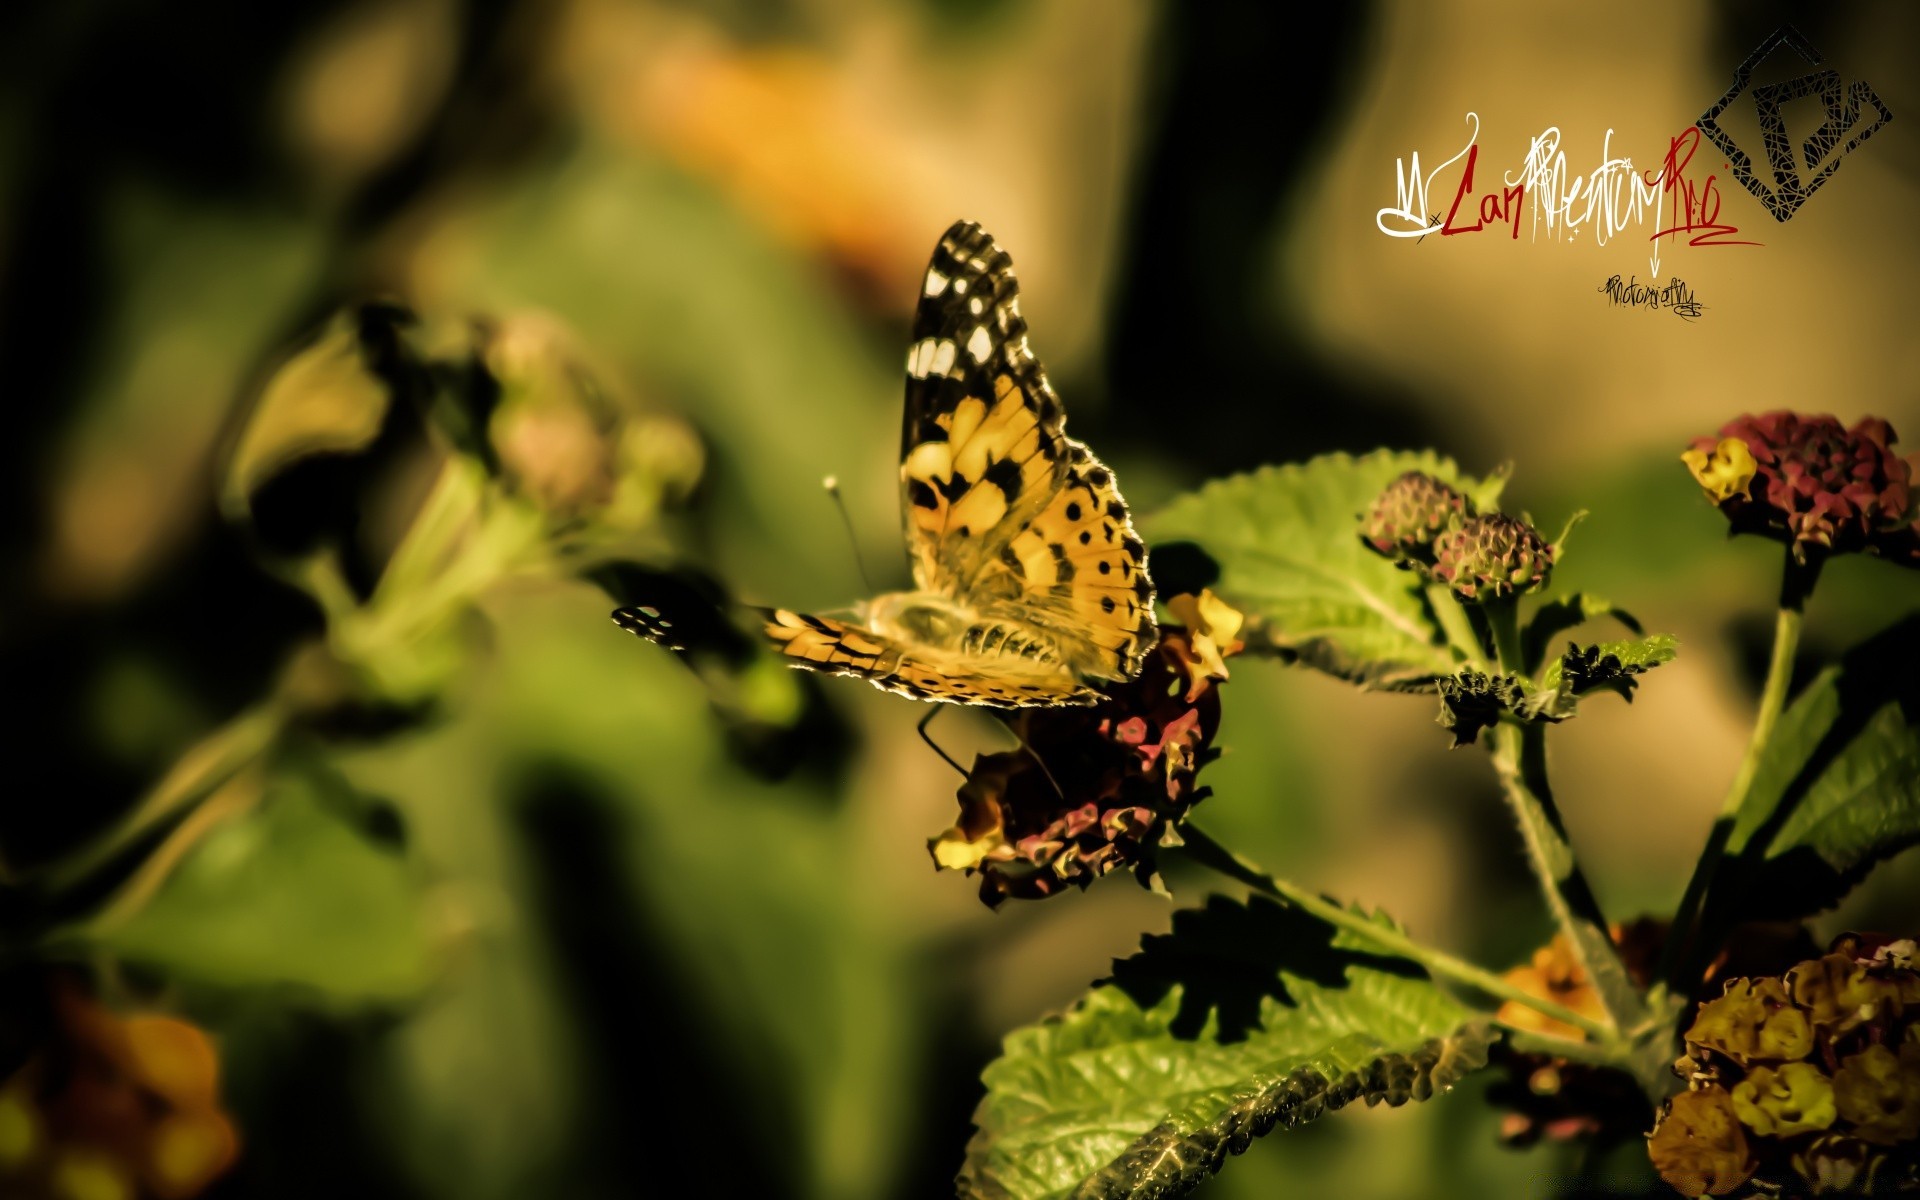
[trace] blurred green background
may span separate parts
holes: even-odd
[[[681,663],[609,625],[605,594],[560,572],[507,573],[470,596],[477,618],[421,638],[426,687],[379,730],[303,738],[64,892],[47,883],[126,819],[185,756],[232,732],[327,627],[322,607],[220,502],[232,460],[273,373],[343,305],[386,298],[436,320],[552,330],[625,407],[687,431],[681,494],[621,545],[637,561],[707,570],[746,600],[824,609],[864,589],[820,477],[838,475],[876,587],[905,583],[893,479],[906,327],[928,251],[952,219],[981,220],[1015,258],[1034,341],[1081,437],[1114,466],[1139,513],[1216,474],[1337,449],[1435,445],[1477,472],[1514,462],[1512,497],[1547,529],[1587,508],[1558,585],[1597,591],[1681,639],[1683,655],[1639,692],[1556,733],[1557,780],[1573,840],[1614,917],[1673,906],[1739,753],[1768,634],[1773,548],[1728,541],[1676,454],[1738,412],[1778,407],[1884,417],[1920,436],[1911,280],[1920,185],[1920,12],[1898,3],[1532,6],[1476,0],[1328,5],[1309,22],[1254,0],[1179,5],[1082,0],[389,0],[271,5],[105,0],[0,11],[0,369],[8,404],[0,612],[15,780],[0,808],[8,1059],[29,1055],[42,935],[114,1005],[171,1011],[209,1031],[242,1153],[210,1196],[591,1197],[653,1194],[696,1176],[702,1193],[854,1199],[948,1194],[997,1038],[1069,1000],[1170,916],[1169,904],[1117,878],[1084,894],[988,913],[966,880],[934,874],[923,840],[953,821],[953,776],[913,735],[916,707],[848,681],[782,675],[773,690],[800,730],[773,759],[750,753]],[[1203,825],[1280,875],[1389,910],[1421,936],[1497,967],[1521,961],[1550,931],[1483,761],[1447,750],[1428,699],[1364,694],[1266,662],[1236,663]],[[1574,173],[1598,165],[1602,138],[1650,168],[1776,23],[1793,18],[1847,79],[1868,79],[1898,116],[1785,225],[1722,176],[1723,214],[1766,246],[1664,251],[1708,310],[1699,322],[1607,307],[1595,287],[1645,268],[1644,244],[1381,237],[1398,157],[1444,161],[1479,113],[1482,171],[1516,168],[1532,135],[1558,125]],[[1437,1104],[1351,1114],[1260,1143],[1204,1195],[1537,1195],[1576,1165],[1560,1148],[1503,1149],[1475,1086]],[[349,489],[295,495],[295,518],[344,518],[355,562],[376,573],[419,510],[448,451],[419,429],[382,436]],[[1914,575],[1850,559],[1833,565],[1810,614],[1805,670],[1920,604]],[[1909,852],[1822,924],[1912,930],[1920,862]],[[940,736],[961,757],[1005,740],[985,717],[950,714]]]

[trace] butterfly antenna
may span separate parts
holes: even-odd
[[[867,593],[871,594],[876,591],[865,565],[849,513],[839,488],[836,476],[830,475],[824,478],[823,485],[839,512],[848,537],[854,559]],[[923,724],[922,736],[925,737]]]
[[[941,758],[961,774],[963,778],[970,780],[971,776],[964,768],[933,740],[927,730],[932,721],[944,708],[945,704],[935,703],[929,711],[916,726],[916,732]]]

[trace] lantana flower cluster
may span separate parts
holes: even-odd
[[[1846,428],[1836,417],[1780,410],[1735,418],[1723,426],[1716,437],[1699,437],[1680,457],[1711,500],[1727,515],[1735,532],[1754,532],[1786,542],[1800,562],[1813,553],[1866,552],[1920,567],[1920,514],[1914,510],[1913,463],[1892,451],[1897,435],[1886,420],[1869,416]]]
[[[1212,747],[1220,722],[1220,685],[1228,676],[1225,659],[1240,650],[1242,614],[1207,591],[1173,597],[1166,605],[1184,624],[1165,626],[1138,676],[1107,688],[1108,700],[1088,708],[1024,709],[1009,722],[1024,747],[977,757],[967,783],[959,789],[960,815],[954,826],[928,842],[937,867],[980,874],[982,901],[994,907],[1008,898],[1039,899],[1073,887],[1082,889],[1114,869],[1133,868],[1145,884],[1154,879],[1158,849],[1179,844],[1178,824],[1209,791],[1197,784],[1197,773],[1219,752]]]
[[[231,1168],[239,1153],[239,1136],[220,1099],[218,1054],[204,1031],[182,1020],[158,1013],[115,1014],[64,975],[53,978],[46,1020],[34,1052],[0,1086],[0,1195],[23,1200],[68,1200],[97,1197],[119,1200],[184,1200],[200,1194]]]
[[[1913,940],[1877,941],[1850,935],[1837,940],[1826,955],[1799,963],[1779,977],[1733,977],[1721,996],[1700,1006],[1674,1070],[1688,1080],[1688,1090],[1672,1098],[1648,1141],[1653,1166],[1683,1196],[1728,1195],[1748,1186],[1771,1193],[1876,1194],[1920,1189],[1920,954]]]

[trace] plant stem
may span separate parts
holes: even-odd
[[[1503,794],[1517,822],[1530,861],[1549,908],[1577,960],[1599,995],[1615,1030],[1634,1030],[1645,1017],[1645,1006],[1631,982],[1608,933],[1608,924],[1575,858],[1553,800],[1545,763],[1545,725],[1535,722],[1504,721],[1494,730],[1494,763]],[[1501,669],[1519,675],[1525,669],[1515,602],[1511,598],[1485,605]]]
[[[1785,706],[1802,629],[1805,603],[1817,579],[1822,562],[1816,557],[1803,564],[1795,560],[1790,548],[1786,556],[1772,649],[1753,729],[1743,756],[1676,913],[1663,952],[1658,976],[1680,990],[1691,981],[1683,979],[1698,954],[1692,954],[1696,919],[1734,831],[1740,810],[1744,807],[1776,725]]]
[[[1460,654],[1467,665],[1480,665],[1486,656],[1464,608],[1449,586],[1438,583],[1429,583],[1425,590],[1430,607],[1453,649]]]
[[[1276,879],[1223,846],[1190,822],[1181,828],[1186,850],[1191,858],[1256,890],[1302,910],[1389,953],[1417,962],[1432,974],[1521,1005],[1580,1030],[1609,1050],[1619,1043],[1613,1030],[1564,1006],[1526,992],[1483,968],[1419,943],[1396,930],[1381,925],[1285,881]]]
[[[56,893],[82,882],[170,818],[195,805],[263,757],[280,737],[287,716],[281,706],[270,700],[245,711],[189,748],[144,799],[105,836],[49,869],[39,884]]]

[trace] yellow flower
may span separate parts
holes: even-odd
[[[1681,459],[1708,494],[1717,504],[1745,494],[1759,467],[1745,440],[1735,437],[1725,437],[1711,452],[1697,446],[1682,453]]]
[[[1785,986],[1776,978],[1739,978],[1730,982],[1722,996],[1702,1004],[1685,1038],[1690,1049],[1697,1047],[1717,1051],[1742,1064],[1757,1058],[1786,1059],[1801,1058],[1812,1049],[1812,1035],[1806,1015],[1793,1008]]]
[[[1675,1095],[1647,1143],[1651,1162],[1666,1182],[1685,1196],[1726,1195],[1749,1179],[1755,1166],[1744,1132],[1726,1092],[1717,1086]]]
[[[1188,630],[1193,662],[1202,668],[1189,691],[1189,700],[1195,699],[1203,687],[1202,679],[1225,681],[1229,675],[1224,659],[1245,647],[1237,638],[1244,622],[1244,614],[1228,605],[1208,588],[1197,595],[1186,593],[1174,596],[1167,601],[1167,607]]]
[[[1608,1019],[1604,1003],[1581,967],[1566,936],[1557,933],[1548,945],[1536,950],[1529,964],[1507,971],[1502,979],[1530,995],[1555,1002],[1580,1014],[1602,1022]],[[1496,1018],[1510,1025],[1548,1035],[1577,1040],[1585,1039],[1585,1032],[1510,999],[1503,1004]]]
[[[1920,1046],[1907,1041],[1897,1052],[1884,1045],[1874,1045],[1842,1062],[1832,1084],[1839,1115],[1853,1125],[1856,1136],[1880,1145],[1892,1145],[1920,1137]]]
[[[1813,1063],[1791,1062],[1776,1070],[1764,1066],[1756,1068],[1731,1091],[1733,1107],[1741,1122],[1762,1136],[1787,1137],[1829,1127],[1837,1116],[1832,1082]]]

